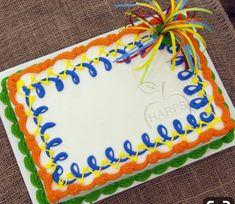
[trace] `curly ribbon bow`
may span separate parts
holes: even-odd
[[[200,18],[194,16],[190,16],[190,12],[200,12],[211,13],[209,10],[201,8],[190,8],[186,7],[188,0],[172,0],[169,8],[165,13],[159,4],[156,0],[143,0],[146,2],[137,2],[134,4],[124,4],[114,5],[117,7],[132,7],[135,9],[126,13],[130,21],[131,25],[123,29],[129,30],[150,31],[151,41],[144,46],[140,48],[132,50],[128,53],[118,58],[115,62],[121,63],[138,56],[140,54],[143,58],[149,55],[149,57],[144,64],[134,70],[140,71],[141,69],[143,72],[140,82],[143,83],[146,77],[149,70],[151,64],[161,45],[172,46],[172,57],[171,61],[172,65],[172,70],[174,70],[176,66],[176,62],[177,56],[180,52],[184,55],[186,67],[195,73],[200,69],[200,61],[197,52],[193,43],[193,37],[198,38],[203,44],[206,48],[206,43],[204,39],[195,29],[202,29],[204,28],[211,31],[210,27],[206,24],[202,22]],[[140,25],[135,25],[133,20],[139,20],[142,24]],[[154,24],[152,23],[151,19],[154,19]]]

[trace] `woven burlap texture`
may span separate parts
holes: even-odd
[[[124,24],[123,10],[118,10],[113,8],[113,3],[132,2],[121,0],[38,0],[1,0],[0,5],[0,69],[4,70],[22,63],[39,57],[98,35],[120,27]],[[141,185],[111,197],[99,202],[100,204],[109,203],[145,204],[156,203],[164,204],[177,203],[201,203],[204,198],[208,196],[235,196],[235,148],[231,148],[227,150],[173,172],[152,180]],[[208,51],[225,86],[233,102],[235,102],[235,32],[218,0],[190,0],[194,6],[207,8],[213,11],[213,15],[209,16],[203,16],[204,21],[213,27],[214,33],[203,33],[208,43]],[[0,124],[0,203],[18,204],[25,203],[29,204],[31,203],[27,190],[25,186],[8,140],[2,122]],[[162,0],[161,3],[167,2]]]

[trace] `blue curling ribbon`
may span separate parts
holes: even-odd
[[[156,39],[153,38],[152,41],[151,41],[145,45],[141,47],[137,47],[132,50],[134,51],[131,51],[127,53],[126,53],[120,57],[115,60],[114,63],[120,61],[127,59],[128,59],[132,56],[136,54],[141,53],[141,52],[149,47],[155,43]]]
[[[137,48],[142,48],[144,46],[142,42],[140,41],[134,43],[132,42],[128,43],[128,45],[133,45],[137,46],[132,49],[128,51],[130,52],[131,51],[132,51]],[[124,51],[128,52],[127,51],[128,46],[125,46],[124,49]],[[146,53],[145,52],[144,49],[141,53],[142,54]],[[146,37],[141,38],[143,39]]]
[[[127,52],[126,51],[121,49],[117,49],[116,53],[117,51],[117,53],[123,55],[121,56],[129,56]],[[127,58],[129,57],[123,59],[127,59],[125,61],[126,64],[128,64],[132,61],[129,59]],[[110,53],[112,53],[116,51],[114,49],[109,52]],[[119,60],[115,60],[114,62],[118,61]]]

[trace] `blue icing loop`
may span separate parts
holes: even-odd
[[[66,76],[67,75],[71,76],[73,83],[77,85],[78,84],[80,83],[80,79],[78,75],[79,74],[76,74],[75,70],[71,71],[72,70],[66,70],[65,74],[66,72]],[[64,74],[64,72],[60,73],[63,74]]]
[[[90,63],[82,63],[82,68],[83,67],[88,69],[89,73],[92,77],[96,77],[97,76],[97,72],[94,66]],[[81,66],[81,64],[77,64],[76,66],[78,67]]]
[[[137,155],[136,154],[135,150],[134,152],[133,150],[131,142],[128,140],[127,139],[124,143],[124,145],[123,145],[126,152],[131,156]]]
[[[172,54],[173,53],[172,48],[172,46],[167,46],[167,51]],[[178,52],[180,48],[179,44],[177,44],[176,47],[176,52]]]
[[[68,154],[64,152],[62,152],[58,154],[53,158],[53,163],[57,163],[59,161],[63,161],[67,159],[68,158]]]
[[[200,119],[205,122],[208,123],[214,120],[214,115],[212,114],[207,114],[206,112],[202,112],[200,115]]]
[[[159,48],[159,50],[163,50],[165,47],[166,46],[162,43]]]
[[[57,91],[61,92],[64,88],[64,84],[63,84],[62,80],[57,77],[55,78],[51,77],[47,79],[49,80],[48,81],[54,82],[56,87]],[[43,80],[46,81],[46,79]]]
[[[48,107],[46,106],[42,106],[37,108],[34,110],[34,116],[39,116],[39,115],[44,113],[48,111]]]
[[[38,118],[37,117],[42,114],[47,112],[48,111],[48,107],[46,106],[43,106],[36,108],[33,113],[33,114],[35,117],[33,119],[35,124],[39,123],[38,122]]]
[[[110,71],[112,69],[112,65],[111,62],[107,59],[103,57],[100,57],[99,60],[104,63],[104,64],[106,71]]]
[[[173,122],[173,125],[176,131],[180,134],[184,134],[185,132],[183,129],[182,123],[177,119],[176,118]]]
[[[178,66],[184,63],[184,56],[177,56],[176,59],[176,66]],[[173,53],[172,48],[172,46],[168,46],[167,49],[168,52],[172,54]],[[180,48],[181,47],[177,44],[176,48],[176,52],[178,52]]]
[[[194,128],[198,128],[199,126],[199,125],[195,117],[196,116],[194,116],[191,114],[190,113],[187,117],[187,120],[190,125]]]
[[[82,178],[83,175],[80,173],[79,167],[77,163],[72,163],[70,167],[70,170],[73,175],[78,178]],[[85,177],[89,176],[90,174],[91,176],[91,172],[87,172],[89,173],[85,173],[84,176]]]
[[[119,160],[115,158],[115,153],[113,149],[114,148],[109,147],[107,148],[106,148],[105,152],[105,156],[112,162],[116,162]]]
[[[189,79],[193,76],[193,72],[185,70],[182,71],[178,73],[178,77],[181,81],[185,81]]]
[[[205,96],[201,98],[196,98],[191,101],[190,104],[191,107],[198,110],[199,109],[207,105],[208,103],[208,98]]]
[[[162,125],[158,125],[157,130],[159,134],[163,139],[164,142],[168,140],[171,140],[171,138],[168,134],[168,131],[166,127]]]
[[[90,167],[94,170],[99,170],[100,167],[97,165],[97,161],[95,157],[92,155],[88,157],[87,162]]]
[[[155,143],[152,143],[148,134],[147,133],[144,133],[144,135],[143,133],[141,137],[143,142],[147,147],[154,147],[155,145]]]
[[[62,175],[64,171],[62,167],[59,165],[57,165],[55,170],[52,175],[53,180],[57,183],[59,182],[60,178]]]
[[[61,144],[62,143],[62,139],[60,138],[55,138],[53,139],[49,142],[47,144],[47,149],[50,149],[51,147],[55,147]]]
[[[45,90],[41,83],[39,82],[37,83],[36,83],[32,85],[36,90],[36,92],[39,97],[39,98],[43,98],[45,95]]]
[[[189,85],[185,87],[183,91],[184,91],[184,93],[190,96],[202,90],[202,85],[200,84],[196,84],[198,85]]]

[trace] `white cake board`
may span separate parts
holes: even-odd
[[[24,163],[24,155],[19,151],[18,146],[18,139],[13,135],[11,131],[11,127],[12,123],[6,118],[4,112],[5,106],[1,104],[0,107],[0,115],[6,131],[8,137],[18,164],[24,181],[28,190],[30,196],[33,203],[36,204],[38,203],[36,199],[36,188],[31,184],[30,179],[30,172],[25,168]],[[59,53],[67,51],[71,51],[73,48],[83,44],[87,44],[94,39],[94,38],[88,40],[78,44],[60,50],[53,53],[22,64],[9,69],[4,71],[0,73],[0,82],[4,78],[20,70],[22,70],[34,64],[37,64],[49,58],[52,58],[58,55]],[[235,109],[221,80],[207,52],[204,52],[208,60],[208,64],[211,69],[215,74],[216,78],[216,82],[221,89],[225,98],[225,100],[230,108],[231,116],[235,119]],[[221,151],[231,147],[235,145],[235,141],[231,142],[233,143],[228,144],[224,144],[221,148],[217,150],[213,150],[209,149],[206,153],[202,158],[202,159]],[[192,163],[199,160],[188,159],[184,166]],[[113,195],[128,189],[126,188],[119,188]],[[178,169],[173,168],[169,168],[164,174],[165,174]],[[140,184],[144,182],[134,182],[131,188]],[[110,196],[101,195],[98,200],[103,199]],[[157,175],[152,175],[147,181],[152,179],[158,177]],[[103,37],[110,33],[107,33],[96,37]],[[109,32],[111,33],[118,32],[119,30]]]

